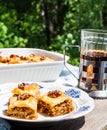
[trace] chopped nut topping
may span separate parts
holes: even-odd
[[[24,95],[18,95],[17,100],[25,100],[29,98],[31,96],[27,94],[22,94]]]
[[[27,56],[22,56],[14,54],[11,54],[11,55],[3,57],[0,55],[0,63],[2,63],[6,64],[4,63],[9,64],[19,64],[26,63],[30,63],[35,62],[33,63],[37,62],[41,62],[46,61],[46,62],[50,61],[54,61],[54,60],[48,57],[44,56],[42,56],[34,54],[30,54]]]
[[[62,96],[62,92],[58,90],[53,90],[55,91],[49,91],[47,95],[52,98],[55,98],[60,96],[61,94]]]
[[[46,57],[45,56],[41,56],[40,59],[41,60],[45,60]]]
[[[33,54],[30,54],[30,57],[35,57],[37,55]]]
[[[26,60],[29,59],[25,56],[21,56],[20,59],[22,60]]]
[[[22,84],[18,84],[18,88],[24,90],[25,84],[26,83],[20,83]]]
[[[16,57],[20,57],[18,55],[12,54],[11,53],[10,58]]]

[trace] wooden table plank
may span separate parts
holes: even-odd
[[[92,111],[85,116],[85,123],[81,129],[79,130],[91,130],[89,129],[94,130],[102,130],[104,127],[105,126],[107,125],[107,99],[97,99],[93,100],[95,101],[95,106],[93,110],[94,111]]]

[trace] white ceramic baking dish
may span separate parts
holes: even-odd
[[[63,54],[61,54],[54,52],[44,50],[40,49],[26,48],[3,48],[5,49],[0,49],[0,55],[3,56],[11,56],[9,55],[14,54],[22,56],[27,56],[31,54],[34,54],[42,56],[46,56],[51,58],[55,60],[54,62],[43,62],[33,63],[15,64],[0,64],[0,83],[13,82],[29,82],[46,81],[53,81],[57,79],[61,72],[64,66],[64,58]],[[68,56],[66,56],[65,61],[67,61],[69,59]]]

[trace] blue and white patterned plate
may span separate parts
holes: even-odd
[[[51,90],[60,90],[62,91],[69,96],[72,97],[74,103],[75,109],[74,111],[68,114],[62,115],[64,116],[60,116],[54,117],[44,116],[38,113],[38,119],[36,120],[30,120],[14,118],[10,117],[5,115],[4,112],[7,108],[7,103],[9,98],[12,94],[11,95],[11,90],[19,84],[20,83],[8,83],[4,84],[1,84],[0,87],[2,88],[2,92],[6,92],[5,94],[2,93],[0,96],[0,101],[3,101],[1,102],[0,103],[0,118],[13,121],[18,122],[30,123],[31,125],[34,124],[32,125],[37,125],[41,123],[43,124],[48,123],[48,124],[54,122],[63,121],[71,119],[75,119],[79,117],[83,116],[92,111],[94,107],[94,102],[92,98],[88,96],[89,95],[85,92],[75,87],[69,86],[60,85],[56,83],[56,85],[54,84],[55,85],[51,87],[46,87],[46,84],[45,83],[45,87],[40,87],[40,90],[42,94],[43,94]],[[8,88],[9,88],[8,91],[5,90]],[[48,86],[50,84],[47,85]]]

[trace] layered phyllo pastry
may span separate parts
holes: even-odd
[[[37,84],[32,84],[34,83],[30,84],[20,83],[22,84],[18,84],[18,86],[12,90],[12,93],[17,96],[18,95],[26,95],[35,97],[36,99],[40,96],[39,85]]]
[[[37,99],[31,96],[23,95],[15,96],[15,95],[11,97],[10,98],[8,104],[8,110],[6,110],[6,115],[9,116],[18,118],[29,119],[36,119],[38,118],[37,109]]]
[[[35,54],[31,54],[27,56],[21,56],[14,54],[9,55],[11,56],[5,56],[7,57],[1,56],[0,57],[0,63],[7,64],[17,64],[26,63],[39,62],[44,62],[55,61],[53,59],[45,56],[40,56]]]
[[[74,105],[71,97],[70,97],[66,95],[61,91],[57,90],[53,90],[55,91],[50,91],[46,94],[42,96],[38,99],[38,109],[40,113],[44,113],[50,116],[56,116],[63,115],[69,113],[74,110]]]

